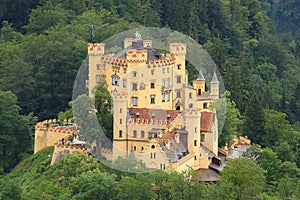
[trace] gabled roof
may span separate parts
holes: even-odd
[[[212,125],[213,121],[213,117],[214,117],[212,112],[201,112],[200,125],[200,131],[205,132],[211,132]]]

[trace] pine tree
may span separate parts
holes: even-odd
[[[254,143],[260,144],[262,137],[263,134],[264,136],[264,131],[265,119],[264,112],[262,106],[257,97],[255,93],[254,93],[251,98],[246,108],[245,114],[244,129],[244,134],[248,136],[252,141]]]

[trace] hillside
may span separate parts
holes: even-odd
[[[300,176],[299,172],[300,160],[300,34],[299,18],[300,14],[299,1],[251,0],[76,0],[71,1],[61,0],[13,0],[3,0],[0,7],[0,173],[1,199],[71,199],[98,199],[94,196],[100,194],[108,199],[149,199],[162,197],[166,199],[197,199],[195,195],[201,195],[206,200],[215,195],[222,199],[247,199],[257,197],[261,199],[300,199]],[[185,175],[160,173],[135,175],[128,174],[124,177],[93,160],[88,160],[82,155],[71,155],[57,165],[49,168],[51,147],[33,156],[34,125],[39,120],[59,117],[63,119],[72,116],[70,104],[75,77],[79,68],[87,56],[87,43],[103,41],[118,33],[138,27],[163,27],[182,32],[201,44],[209,53],[218,67],[226,88],[226,100],[219,103],[226,104],[227,110],[225,124],[219,139],[220,146],[229,142],[234,134],[248,136],[254,144],[253,149],[245,156],[251,160],[243,158],[235,162],[244,166],[252,177],[251,170],[246,166],[251,166],[259,171],[264,170],[262,174],[258,173],[259,187],[241,194],[243,182],[233,181],[240,178],[227,171],[219,185],[202,184],[190,185]],[[190,64],[186,63],[192,81],[199,73]],[[160,189],[154,191],[152,187],[154,183],[160,185]],[[171,184],[177,185],[181,180],[183,186],[179,189]],[[99,185],[98,189],[91,186]],[[136,188],[146,188],[140,191]],[[91,34],[93,25],[94,35]],[[250,197],[240,195],[254,195]],[[232,167],[236,166],[233,161]]]

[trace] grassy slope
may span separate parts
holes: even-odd
[[[26,193],[39,185],[40,181],[46,178],[46,173],[48,168],[50,168],[50,164],[52,155],[54,149],[53,147],[49,147],[29,157],[22,161],[8,174],[2,177],[1,176],[0,185],[7,182],[11,182],[15,184],[18,184],[22,191]]]

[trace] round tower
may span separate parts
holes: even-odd
[[[219,97],[219,82],[215,71],[214,71],[212,79],[210,83],[210,93],[213,100],[218,99]]]

